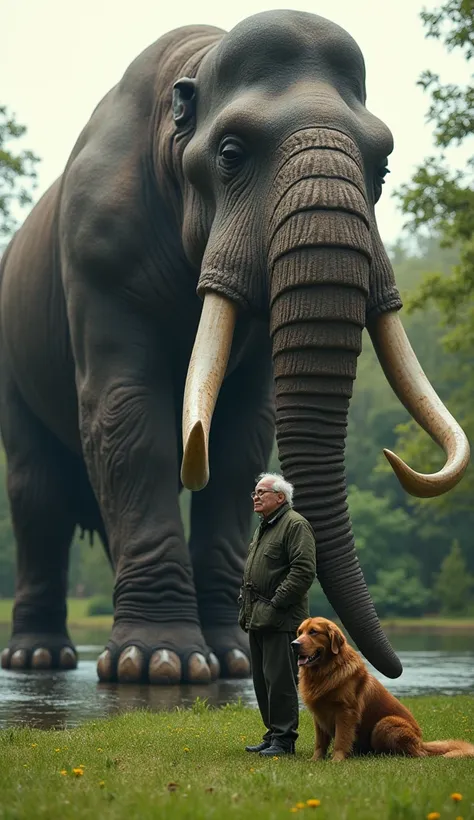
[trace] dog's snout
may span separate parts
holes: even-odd
[[[295,639],[295,640],[291,642],[291,646],[295,649],[299,648],[301,645],[300,641],[297,639]]]

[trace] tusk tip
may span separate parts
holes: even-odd
[[[181,469],[181,480],[184,487],[192,491],[198,491],[204,488],[207,484],[209,480],[208,449],[207,437],[205,434],[203,425],[201,421],[197,421],[193,426],[185,443]]]
[[[424,477],[414,471],[398,456],[390,450],[384,448],[383,452],[387,460],[392,468],[400,483],[406,492],[416,497],[429,497],[429,495],[438,495],[437,491],[433,493],[434,487],[423,481]]]
[[[447,492],[455,486],[460,480],[465,470],[453,472],[450,476],[443,476],[443,471],[433,474],[422,474],[413,470],[398,456],[388,449],[384,449],[383,452],[391,466],[401,485],[407,493],[415,497],[422,498],[430,498],[437,497]]]

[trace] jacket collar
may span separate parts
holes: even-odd
[[[272,525],[284,515],[290,508],[289,502],[285,502],[282,506],[278,508],[272,516],[272,517],[268,519],[262,518],[260,525],[261,529]]]

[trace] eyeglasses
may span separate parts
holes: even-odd
[[[263,489],[256,491],[255,491],[251,493],[251,498],[254,499],[257,497],[260,498],[265,494],[268,493],[279,493],[280,491],[272,489]]]

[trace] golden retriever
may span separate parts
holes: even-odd
[[[341,761],[350,756],[370,753],[395,754],[416,757],[439,755],[446,757],[461,757],[474,756],[474,746],[468,742],[453,740],[423,742],[420,727],[413,716],[367,669],[359,655],[349,644],[339,627],[330,620],[318,617],[305,619],[299,627],[293,647],[298,654],[299,690],[304,703],[313,716],[316,735],[313,761],[325,759],[330,742],[334,738],[333,761]]]

